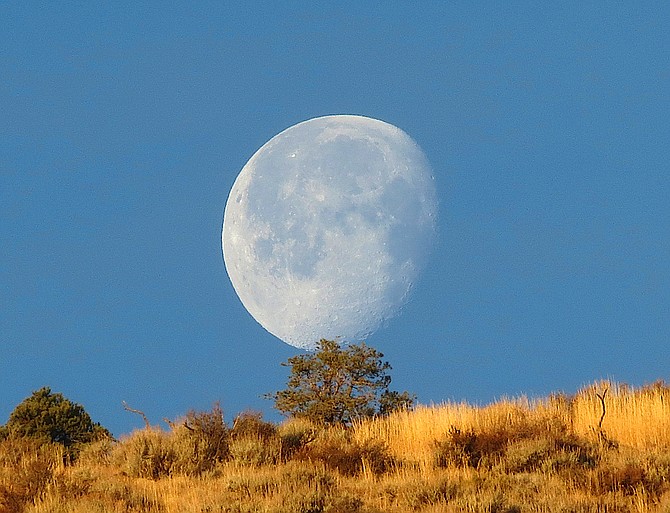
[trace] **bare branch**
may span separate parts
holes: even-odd
[[[605,397],[610,387],[606,387],[602,393],[603,394],[596,393],[596,395],[600,400],[602,408],[602,414],[599,421],[598,426],[598,430],[601,431],[602,429],[602,424],[606,414],[606,412]]]
[[[150,429],[150,424],[148,419],[145,414],[141,411],[136,409],[131,408],[125,401],[122,401],[122,404],[125,410],[142,416],[143,420],[144,420],[146,429]]]

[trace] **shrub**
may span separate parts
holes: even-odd
[[[458,486],[443,476],[435,478],[428,478],[415,481],[405,484],[399,488],[391,490],[387,488],[387,493],[402,505],[407,506],[413,510],[420,510],[429,506],[434,506],[443,505],[452,500],[458,493]]]
[[[20,438],[10,437],[0,442],[0,466],[5,469],[9,479],[0,479],[0,510],[4,513],[19,513],[23,511],[26,505],[35,501],[44,491],[53,478],[54,470],[63,464],[64,448],[60,445],[53,444],[30,438]]]
[[[503,465],[506,472],[529,472],[539,470],[546,472],[558,472],[562,471],[571,472],[576,470],[593,468],[598,462],[600,457],[598,446],[569,433],[546,432],[533,437],[522,438],[511,441],[505,449]]]
[[[351,476],[359,474],[365,470],[375,475],[381,474],[390,468],[393,462],[385,444],[381,441],[369,440],[358,442],[351,440],[350,433],[343,429],[332,429],[323,432],[320,437],[297,452],[295,458],[299,460],[321,462],[330,468],[338,471],[344,475]]]
[[[211,412],[200,412],[192,411],[187,414],[182,426],[174,430],[175,443],[178,447],[176,472],[188,475],[199,475],[214,468],[218,464],[230,458],[230,439],[231,433],[224,420],[223,412],[219,404],[215,403]]]
[[[580,488],[585,489],[593,495],[604,495],[614,492],[630,496],[636,496],[644,493],[653,497],[659,497],[667,488],[667,483],[663,480],[659,480],[657,475],[649,464],[650,462],[640,458],[633,453],[623,454],[617,451],[612,451],[603,455],[598,465],[577,475],[573,482]]]
[[[273,423],[262,421],[262,413],[250,411],[246,411],[238,415],[233,424],[230,434],[232,439],[247,438],[254,438],[266,441],[275,437],[277,433],[277,428]]]
[[[317,430],[309,421],[298,419],[292,419],[278,427],[277,432],[280,442],[280,458],[284,462],[292,458],[295,453],[302,449],[308,444],[316,439],[317,434]]]
[[[231,441],[230,450],[232,460],[243,465],[258,466],[276,464],[280,459],[280,447],[278,439],[268,440],[264,440],[259,438],[245,437],[235,439]]]
[[[541,469],[556,451],[556,447],[551,440],[545,437],[533,438],[523,439],[510,443],[506,449],[503,465],[505,471],[509,473],[530,472]]]
[[[279,480],[279,485],[284,496],[281,509],[275,510],[287,513],[358,513],[363,511],[371,513],[376,510],[363,509],[364,501],[351,493],[339,489],[337,480],[328,470],[303,463],[289,462],[284,467]]]
[[[626,495],[634,495],[643,489],[649,491],[653,488],[647,477],[645,470],[641,464],[637,462],[629,461],[621,465],[599,469],[592,473],[595,479],[590,480],[594,492],[599,493],[605,493],[613,491],[620,491]]]
[[[102,439],[88,444],[82,448],[77,457],[77,463],[83,466],[107,465],[111,463],[111,455],[117,442],[110,438],[104,438]]]
[[[536,470],[555,471],[566,468],[591,468],[597,463],[599,456],[599,446],[570,433],[564,422],[554,417],[538,417],[532,421],[520,413],[512,422],[493,422],[488,428],[476,430],[472,428],[462,431],[453,425],[444,438],[435,442],[435,462],[438,467],[483,467],[490,468],[500,464],[505,472],[524,472]]]
[[[277,427],[272,423],[263,421],[261,413],[248,411],[242,413],[235,419],[230,434],[230,451],[232,459],[240,464],[257,466],[277,463],[281,458],[281,441],[277,431]]]
[[[99,424],[94,423],[81,405],[71,402],[59,393],[52,393],[49,387],[44,387],[37,391],[20,403],[11,413],[5,429],[4,437],[26,437],[36,439],[43,443],[57,443],[67,448],[69,457],[75,455],[79,445],[92,442],[104,437],[111,438],[111,434]]]
[[[464,431],[452,426],[448,432],[445,440],[436,442],[436,466],[441,467],[447,467],[451,465],[462,467],[470,466],[475,468],[484,462],[491,464],[492,458],[500,455],[504,450],[509,440],[509,434],[503,430],[494,430],[490,432],[476,433],[472,428]]]
[[[215,404],[211,412],[189,412],[181,424],[171,424],[173,431],[167,432],[156,429],[145,429],[135,432],[129,437],[121,441],[113,451],[113,459],[128,476],[158,479],[175,474],[197,476],[213,469],[218,464],[230,458],[230,432],[223,419],[223,413],[219,405]]]
[[[113,462],[121,469],[124,474],[133,477],[152,479],[158,479],[169,476],[172,472],[176,456],[169,438],[169,434],[157,429],[144,429],[135,432],[120,442],[114,450],[112,457]]]
[[[336,486],[336,480],[330,471],[322,467],[307,465],[304,463],[291,461],[282,468],[280,481],[290,492],[298,492],[306,489],[328,493],[332,492]]]

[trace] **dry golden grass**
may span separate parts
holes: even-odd
[[[383,440],[387,443],[392,455],[398,459],[419,464],[423,468],[430,468],[433,462],[434,441],[441,439],[453,426],[461,430],[487,431],[524,429],[531,425],[541,426],[558,419],[577,436],[589,438],[602,434],[614,442],[641,450],[661,448],[670,449],[670,389],[661,382],[638,389],[607,381],[602,381],[584,388],[572,397],[557,393],[549,398],[530,400],[525,397],[501,400],[488,406],[479,407],[463,403],[448,403],[432,406],[419,406],[415,410],[398,412],[388,417],[357,423],[355,427],[356,438],[360,440],[372,439]],[[601,397],[604,393],[605,415],[599,430],[599,422],[603,412]]]
[[[214,421],[217,415],[191,416],[190,430],[180,424],[172,431],[144,430],[133,432],[118,442],[101,441],[84,448],[76,462],[66,464],[59,446],[40,446],[27,440],[0,440],[0,513],[254,513],[383,513],[491,512],[670,513],[670,425],[666,402],[670,388],[661,383],[638,389],[601,381],[569,397],[557,394],[545,399],[506,399],[484,407],[451,403],[396,413],[390,416],[361,422],[349,429],[318,429],[306,422],[290,421],[276,427],[251,414],[232,429]],[[599,395],[604,398],[605,412],[601,427],[602,403]]]
[[[602,406],[597,394],[602,394],[606,389],[605,400],[606,413],[601,426],[607,436],[621,444],[640,449],[654,448],[670,448],[670,388],[661,382],[639,389],[611,382],[605,381],[587,387],[578,393],[570,405],[570,418],[574,431],[581,435],[586,435],[596,426],[602,413]]]
[[[399,460],[420,465],[422,469],[430,469],[434,461],[434,442],[444,437],[453,426],[463,430],[472,429],[476,431],[494,430],[506,425],[511,427],[530,411],[526,400],[507,401],[507,400],[485,407],[478,407],[462,403],[447,403],[436,406],[420,406],[412,411],[400,411],[388,417],[357,423],[354,427],[355,437],[359,440],[384,440],[393,456]]]

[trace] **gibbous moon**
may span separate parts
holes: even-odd
[[[419,147],[405,132],[385,122],[361,116],[336,115],[311,119],[288,128],[263,145],[245,165],[234,183],[225,208],[222,237],[225,266],[233,286],[245,308],[265,329],[286,343],[299,348],[314,349],[321,338],[357,343],[376,331],[405,304],[426,259],[435,234],[437,203],[433,179],[428,161]]]

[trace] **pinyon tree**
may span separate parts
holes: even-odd
[[[74,448],[78,445],[91,442],[105,436],[111,436],[109,432],[99,424],[93,422],[88,414],[81,405],[72,402],[59,393],[52,393],[50,388],[43,387],[21,402],[12,412],[4,429],[5,436],[24,437],[37,439],[41,441],[61,444],[67,448]]]
[[[341,347],[336,341],[322,339],[318,344],[316,352],[294,356],[281,365],[292,367],[286,389],[267,396],[275,401],[275,408],[286,415],[308,419],[316,423],[329,425],[340,424],[347,425],[356,419],[387,414],[399,408],[410,408],[415,400],[408,392],[399,393],[388,390],[392,378],[387,373],[391,368],[390,363],[382,361],[383,354],[363,343]]]

